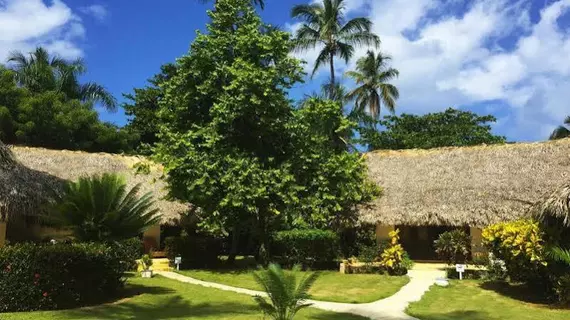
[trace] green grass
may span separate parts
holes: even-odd
[[[133,319],[141,320],[170,319],[182,320],[189,319],[233,319],[237,320],[264,319],[250,296],[187,284],[159,277],[151,279],[138,278],[130,278],[127,288],[127,297],[116,302],[98,306],[70,310],[0,314],[0,319],[5,320],[110,320]],[[310,308],[301,311],[296,319],[311,320],[364,320],[365,318],[353,315],[328,312]]]
[[[570,310],[556,309],[540,303],[531,292],[519,286],[499,285],[484,284],[479,281],[471,280],[459,281],[455,280],[450,282],[450,286],[445,288],[433,286],[419,302],[412,303],[408,308],[407,313],[422,320],[502,320],[506,319],[527,320],[570,320]]]
[[[394,294],[403,286],[409,282],[408,276],[397,277],[384,275],[362,274],[344,274],[334,271],[321,271],[318,279],[310,291],[311,297],[316,300],[350,303],[365,303],[374,301],[385,298]],[[253,270],[234,270],[230,271],[226,270],[186,270],[179,273],[201,280],[218,283],[248,289],[257,290],[261,289],[252,276]]]

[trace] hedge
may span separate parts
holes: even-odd
[[[91,244],[33,244],[27,243],[0,248],[0,312],[44,310],[70,308],[103,301],[115,295],[124,283],[124,273],[132,263],[129,259],[125,257],[123,252],[113,245]]]
[[[300,264],[305,267],[327,268],[335,266],[339,251],[339,238],[337,234],[330,230],[310,229],[296,229],[293,230],[277,232],[273,237],[271,252],[272,256],[284,265],[291,266],[296,264]]]

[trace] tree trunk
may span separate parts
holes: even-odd
[[[233,227],[232,234],[232,239],[231,246],[227,262],[228,265],[232,265],[234,264],[237,253],[238,245],[239,244],[240,232],[239,228],[237,225]]]
[[[269,239],[267,233],[267,223],[265,214],[260,211],[260,215],[258,219],[258,227],[259,245],[258,250],[256,255],[256,259],[258,263],[264,266],[268,263],[269,256],[268,251],[269,243]]]
[[[331,81],[331,86],[330,97],[332,100],[333,96],[335,80],[334,61],[334,56],[332,53],[330,56],[330,63]]]

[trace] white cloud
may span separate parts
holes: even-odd
[[[570,7],[570,0],[545,2],[538,21],[530,22],[530,0],[474,0],[466,9],[460,2],[453,0],[346,0],[352,11],[365,12],[374,23],[374,31],[382,40],[382,51],[393,56],[392,65],[400,70],[400,78],[395,81],[402,95],[397,107],[400,112],[415,112],[422,113],[442,110],[452,106],[459,107],[500,101],[509,114],[509,119],[501,119],[498,127],[512,139],[538,140],[547,138],[549,130],[562,121],[565,115],[570,115],[566,96],[570,89],[570,33],[558,27],[559,19]],[[305,55],[309,62],[315,61],[316,53],[310,52]],[[360,57],[368,48],[359,48],[354,57]],[[341,69],[354,67],[355,58],[348,66],[338,65]],[[328,74],[325,68],[321,74]]]
[[[80,8],[81,12],[85,13],[86,14],[91,15],[96,19],[100,21],[104,21],[107,17],[108,16],[108,12],[105,6],[99,4],[96,4]]]
[[[76,16],[66,4],[59,0],[50,1],[46,3],[42,0],[0,0],[0,63],[4,62],[10,52],[16,50],[26,52],[33,50],[37,46],[44,46],[54,53],[66,58],[73,58],[83,55],[77,42],[84,38],[85,32],[80,18]]]

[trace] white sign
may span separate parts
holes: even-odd
[[[180,263],[181,265],[182,257],[175,257],[175,261],[174,261],[177,267],[177,270],[181,270],[179,268]]]
[[[456,270],[459,274],[459,279],[462,280],[463,276],[462,276],[464,271],[465,273],[466,265],[464,264],[456,264]]]

